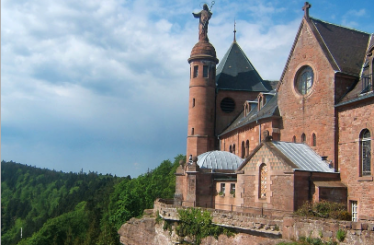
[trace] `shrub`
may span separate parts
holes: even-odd
[[[303,216],[310,216],[315,217],[330,218],[344,220],[350,220],[351,218],[350,214],[347,211],[344,205],[339,203],[325,201],[321,201],[316,203],[306,202],[295,212],[296,215]]]
[[[336,236],[339,242],[340,242],[344,241],[346,234],[347,233],[343,230],[341,229],[339,229],[336,234]]]

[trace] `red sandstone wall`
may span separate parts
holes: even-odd
[[[198,187],[196,191],[196,202],[198,207],[200,207],[213,208],[214,206],[213,199],[214,195],[213,193],[215,192],[213,184],[212,175],[210,174],[198,174],[197,179],[197,185]]]
[[[260,92],[253,92],[233,91],[219,91],[216,98],[216,134],[220,134],[239,114],[243,109],[244,102],[247,100],[256,100],[257,96]],[[229,97],[235,101],[235,109],[234,111],[230,113],[226,113],[221,110],[220,105],[221,101],[227,97]]]
[[[253,123],[242,128],[238,130],[228,134],[221,138],[220,142],[222,151],[229,151],[229,146],[235,144],[235,153],[233,152],[236,156],[242,157],[242,153],[243,151],[242,146],[242,142],[249,140],[249,154],[257,147],[260,142],[259,137],[259,128],[260,126]],[[271,136],[272,134],[273,128],[276,122],[270,121],[261,122],[261,135],[264,130],[268,130]],[[263,137],[263,135],[260,136]]]
[[[348,193],[347,204],[349,205],[351,201],[357,201],[358,205],[358,219],[365,219],[374,220],[374,214],[373,210],[374,204],[374,184],[373,179],[374,169],[373,165],[374,161],[374,154],[371,154],[372,173],[371,176],[365,177],[360,177],[359,166],[360,166],[359,155],[359,136],[361,131],[366,128],[371,132],[372,142],[371,149],[374,153],[374,146],[373,140],[374,130],[374,101],[373,99],[363,102],[338,108],[339,136],[338,148],[339,170],[341,173],[341,180],[348,188]]]
[[[236,211],[237,209],[237,205],[239,205],[235,202],[237,201],[236,194],[239,191],[236,191],[235,195],[231,194],[230,193],[230,184],[232,183],[236,185],[236,190],[237,188],[237,183],[234,181],[216,181],[215,184],[215,191],[218,193],[214,196],[215,204],[215,209],[225,210],[232,211]],[[225,183],[225,193],[223,193],[223,195],[218,194],[220,190],[221,183]]]
[[[296,136],[298,142],[300,142],[302,133],[306,134],[306,141],[310,146],[312,133],[316,133],[317,137],[317,146],[314,148],[320,156],[328,156],[328,159],[334,161],[335,143],[334,132],[335,128],[334,105],[334,72],[305,20],[301,32],[294,49],[288,65],[287,70],[278,91],[278,103],[283,122],[283,127],[281,127],[281,140],[291,142],[294,135]],[[294,86],[296,73],[299,69],[307,64],[314,70],[314,84],[310,93],[304,96],[297,92]]]
[[[214,121],[215,99],[215,62],[206,60],[195,60],[190,63],[191,71],[192,73],[194,69],[194,66],[198,66],[199,71],[197,77],[193,77],[193,74],[191,74],[189,90],[189,103],[187,139],[187,157],[190,155],[197,156],[204,152],[214,150]],[[209,77],[205,78],[203,76],[203,68],[204,64],[210,66],[210,70]]]

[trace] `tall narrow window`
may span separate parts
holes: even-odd
[[[193,76],[195,79],[198,75],[198,66],[194,66],[194,71]]]
[[[232,153],[232,146],[230,144],[229,148],[229,152]]]
[[[241,158],[244,158],[245,156],[245,144],[243,140],[242,143],[241,156]]]
[[[259,198],[266,198],[267,186],[267,168],[266,164],[262,164],[260,168],[260,193]]]
[[[235,144],[233,144],[233,153],[235,154],[236,153]]]
[[[368,129],[364,129],[361,133],[360,138],[360,150],[361,172],[361,176],[366,176],[371,175],[371,135],[369,130]]]
[[[234,196],[235,198],[235,184],[232,183],[230,186],[230,194]]]
[[[249,140],[247,140],[246,143],[246,156],[249,156]]]
[[[220,188],[220,193],[221,195],[225,195],[225,183],[221,183]]]
[[[192,107],[195,107],[195,98],[193,98],[192,105]]]
[[[194,135],[194,128],[192,128],[191,131],[191,135]]]
[[[296,136],[293,136],[292,141],[294,143],[296,143]]]
[[[352,220],[353,222],[357,222],[358,220],[358,208],[357,201],[351,201],[351,208]]]
[[[303,133],[301,136],[301,142],[304,143],[306,142],[306,135]]]
[[[208,77],[209,71],[209,67],[204,65],[203,68],[203,77],[206,77],[204,78]]]
[[[316,136],[313,132],[312,137],[312,146],[316,146]]]

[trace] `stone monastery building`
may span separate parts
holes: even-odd
[[[304,14],[279,82],[264,81],[244,53],[235,39],[226,54],[219,62],[214,48],[207,37],[209,20],[212,14],[206,4],[201,12],[193,15],[199,19],[199,40],[193,48],[189,59],[190,73],[187,146],[187,161],[179,166],[176,173],[176,182],[175,204],[272,215],[282,215],[293,212],[307,201],[317,202],[323,200],[345,203],[352,215],[352,221],[374,220],[374,168],[373,164],[374,106],[373,77],[374,35],[325,22],[309,16],[310,3],[305,3]]]

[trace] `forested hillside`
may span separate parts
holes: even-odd
[[[42,169],[17,163],[2,161],[1,166],[1,234],[1,244],[33,244],[38,245],[49,244],[96,244],[101,245],[120,244],[117,232],[121,225],[132,217],[140,216],[144,209],[152,208],[154,200],[159,197],[164,198],[172,198],[175,188],[175,171],[184,156],[178,154],[173,163],[168,160],[163,161],[157,168],[136,178],[97,174],[93,172],[85,173],[64,173],[46,169]]]

